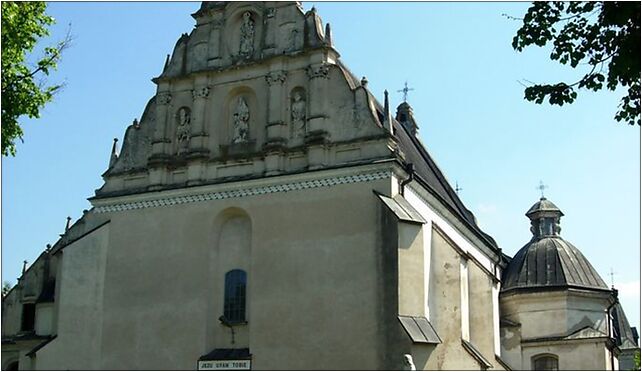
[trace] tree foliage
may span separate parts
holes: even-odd
[[[1,84],[2,94],[1,135],[1,150],[3,156],[16,154],[15,139],[22,139],[23,132],[18,120],[21,116],[25,115],[31,118],[38,118],[42,107],[53,98],[53,94],[62,86],[58,85],[46,86],[44,79],[52,70],[56,68],[62,52],[69,42],[69,36],[54,46],[44,48],[43,56],[31,65],[27,60],[27,54],[32,52],[38,40],[50,34],[47,27],[54,23],[54,19],[45,13],[46,7],[45,2],[19,2],[3,1],[1,5],[2,15],[2,30],[1,34],[2,44],[1,58],[2,70]]]
[[[525,99],[540,104],[547,98],[550,104],[562,105],[574,102],[577,96],[577,90],[584,89],[596,91],[606,88],[613,91],[619,86],[624,87],[627,91],[620,103],[615,119],[632,125],[636,124],[640,125],[640,2],[534,2],[523,18],[523,24],[513,39],[512,45],[515,50],[520,51],[531,45],[542,47],[551,42],[553,49],[549,57],[555,61],[575,68],[579,66],[586,67],[588,72],[576,83],[536,84],[525,88]]]
[[[12,286],[10,282],[8,281],[3,281],[2,288],[2,298],[4,298],[8,293],[11,290]]]

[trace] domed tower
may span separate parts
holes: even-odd
[[[525,213],[531,221],[532,239],[515,254],[503,274],[500,295],[500,322],[502,341],[502,355],[514,369],[531,370],[599,370],[612,369],[615,363],[607,313],[614,301],[612,292],[583,254],[574,246],[560,236],[560,219],[564,214],[555,204],[543,197]]]

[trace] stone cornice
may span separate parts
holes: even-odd
[[[345,184],[374,181],[392,177],[392,170],[389,164],[377,164],[379,165],[327,171],[311,174],[302,174],[271,178],[266,178],[248,181],[242,181],[174,190],[155,192],[104,199],[96,199],[90,200],[95,208],[93,213],[105,213],[174,205],[215,200],[244,197],[333,186]]]

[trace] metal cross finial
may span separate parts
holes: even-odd
[[[548,188],[548,186],[543,184],[543,183],[540,179],[540,183],[538,187],[536,188],[539,189],[541,193],[541,197],[544,198],[544,189]]]
[[[414,88],[408,88],[408,86],[407,81],[406,81],[403,89],[396,91],[403,93],[403,99],[405,103],[407,100],[408,92],[414,90]]]
[[[458,195],[460,190],[461,192],[463,189],[464,188],[460,188],[457,181],[456,182],[456,186],[455,190]]]
[[[609,275],[611,278],[611,288],[614,288],[614,277],[615,271],[614,273],[613,268],[611,268],[610,271]]]

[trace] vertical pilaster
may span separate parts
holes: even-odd
[[[328,134],[325,129],[326,109],[326,104],[327,82],[329,78],[329,64],[325,63],[321,63],[308,67],[307,71],[310,82],[309,85],[309,102],[308,133],[316,137],[320,136],[324,137]]]
[[[283,168],[284,160],[283,150],[287,139],[287,123],[283,116],[284,110],[284,103],[286,99],[284,92],[284,84],[287,78],[287,73],[282,70],[270,72],[265,78],[269,87],[268,92],[268,123],[266,129],[266,142],[264,148],[267,153],[265,159],[266,175],[273,175],[278,173]]]
[[[283,86],[287,77],[286,71],[274,71],[265,76],[269,87],[268,92],[268,109],[267,140],[267,144],[272,145],[285,143],[287,138],[286,127],[286,123],[283,117],[284,108],[283,105],[284,101]]]
[[[325,63],[320,63],[309,66],[307,72],[310,82],[308,95],[309,115],[307,119],[307,133],[305,139],[308,149],[308,162],[310,170],[320,168],[326,165],[328,156],[328,149],[326,144],[328,140],[328,133],[325,126],[326,115],[327,85],[329,77],[329,64]]]
[[[195,87],[192,91],[193,103],[192,108],[191,129],[189,151],[188,158],[189,160],[187,172],[187,185],[195,185],[200,183],[202,178],[202,174],[204,170],[204,162],[207,158],[209,154],[209,150],[207,147],[207,142],[208,134],[206,130],[205,119],[207,100],[211,89],[207,85],[207,77],[198,77],[195,83]]]
[[[167,156],[168,150],[167,144],[171,142],[169,138],[168,120],[168,110],[172,97],[169,92],[165,91],[166,92],[158,92],[156,99],[156,123],[152,144],[152,158],[162,158]]]
[[[190,139],[190,157],[207,155],[209,151],[207,148],[207,140],[208,134],[205,128],[205,116],[207,100],[210,92],[210,88],[201,82],[197,84],[195,88],[192,92],[193,97],[192,122],[192,127]]]
[[[149,172],[149,190],[159,189],[163,182],[166,171],[163,166],[169,161],[169,145],[171,142],[168,136],[169,129],[168,120],[168,111],[172,97],[168,90],[158,91],[156,98],[156,113],[155,128],[152,141],[152,154],[148,160]]]

